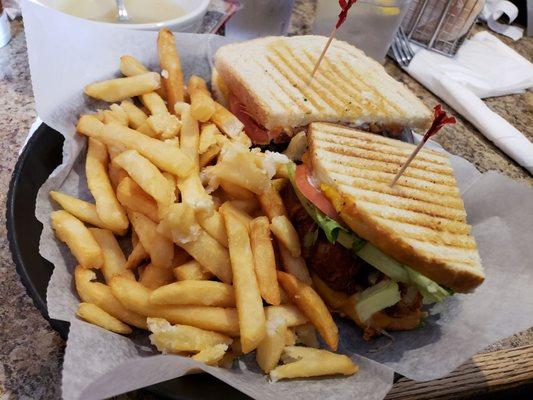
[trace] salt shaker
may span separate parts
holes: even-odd
[[[10,41],[11,37],[11,32],[8,18],[7,14],[3,8],[1,0],[0,1],[0,48],[4,46]]]

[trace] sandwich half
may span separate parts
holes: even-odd
[[[433,117],[432,112],[405,86],[388,75],[383,67],[353,46],[338,40],[333,41],[314,78],[310,77],[313,68],[328,38],[321,36],[295,36],[291,37],[269,37],[223,46],[216,52],[213,85],[214,90],[245,125],[245,130],[255,144],[266,144],[272,142],[285,142],[312,122],[331,122],[374,132],[397,134],[405,128],[415,128],[424,129],[430,127]]]
[[[425,316],[421,305],[441,301],[454,292],[470,292],[483,282],[484,274],[477,249],[448,157],[442,153],[427,149],[422,150],[393,188],[390,184],[397,171],[414,149],[413,145],[359,130],[327,123],[311,123],[307,132],[308,150],[301,165],[290,164],[289,171],[292,187],[284,193],[289,215],[299,233],[307,263],[315,276],[315,285],[332,308],[350,317],[365,329],[366,339],[385,329],[412,329],[418,326]]]

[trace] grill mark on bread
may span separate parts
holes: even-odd
[[[362,168],[357,168],[340,164],[327,160],[323,160],[322,162],[324,166],[333,172],[345,173],[349,172],[351,176],[383,183],[390,184],[395,175],[393,172],[383,172],[375,170],[371,170]],[[436,195],[442,195],[460,198],[459,190],[456,187],[444,185],[423,179],[404,176],[396,183],[395,187],[410,188],[417,189],[433,193]]]
[[[336,64],[330,62],[333,72],[340,75],[349,82],[356,82],[363,85],[365,89],[364,91],[369,91],[376,99],[377,104],[376,107],[387,108],[390,113],[391,111],[400,117],[405,117],[405,113],[398,104],[393,102],[379,92],[378,88],[369,85],[365,83],[365,78],[362,77],[360,73],[341,56],[339,58],[339,62],[343,68],[339,68]],[[344,71],[348,71],[352,76],[346,75]],[[358,79],[356,80],[352,79],[354,75]],[[356,60],[357,63],[360,60]]]
[[[398,170],[398,164],[389,164],[385,161],[381,161],[362,157],[341,155],[337,154],[334,152],[329,152],[337,158],[327,161],[337,164],[345,166],[349,168],[358,168],[372,172],[373,171],[386,172],[395,175]],[[427,171],[416,169],[412,169],[408,168],[404,173],[404,176],[424,180],[430,183],[437,183],[448,186],[453,187],[455,182],[453,176],[447,176]]]
[[[363,108],[357,103],[361,103],[371,109],[369,102],[362,98],[355,91],[351,96],[346,88],[347,87],[340,88],[335,81],[331,79],[331,73],[327,69],[325,74],[324,71],[314,76],[311,85],[315,82],[319,82],[321,91],[326,91],[336,98],[343,106],[342,114],[352,115],[356,114],[361,115]],[[302,63],[298,64],[298,58],[302,59],[303,57],[307,57],[307,59],[311,60],[311,58],[308,51],[303,50],[297,56],[290,48],[290,52],[293,57],[293,61],[303,69],[308,76],[310,76],[312,72],[312,68],[311,64]]]
[[[478,269],[479,261],[477,251],[469,251],[469,249],[458,248],[451,246],[438,245],[426,242],[422,242],[418,240],[410,238],[406,238],[405,241],[414,247],[423,246],[425,252],[434,257],[437,257],[441,260],[453,263],[467,265],[471,268]]]
[[[412,150],[405,148],[400,148],[391,146],[388,144],[382,144],[372,143],[371,141],[357,138],[348,138],[341,135],[333,139],[324,133],[323,137],[317,137],[318,140],[326,143],[341,144],[350,147],[374,151],[380,151],[407,159],[411,155]],[[434,157],[430,154],[424,153],[421,151],[417,156],[417,160],[425,161],[442,165],[447,165],[447,160]],[[317,132],[317,136],[321,136],[321,134]]]
[[[401,157],[374,151],[357,148],[346,148],[340,145],[333,143],[322,144],[321,149],[334,154],[356,157],[386,162],[390,164],[396,164],[398,170],[405,161],[405,157]],[[415,169],[432,172],[442,175],[453,176],[453,170],[447,166],[437,165],[427,162],[419,160],[415,158],[408,167],[406,171],[410,169]]]
[[[330,85],[322,85],[318,76],[308,83],[306,81],[307,77],[310,77],[310,72],[308,73],[303,65],[299,63],[292,51],[286,44],[279,47],[274,47],[271,49],[275,55],[279,57],[279,58],[290,71],[294,72],[297,79],[292,81],[293,86],[309,99],[309,101],[314,101],[315,96],[320,99],[330,107],[337,112],[343,114],[345,109],[343,106],[344,103],[333,93],[329,89]],[[310,89],[314,93],[304,93]],[[328,92],[328,96],[324,95]]]
[[[265,72],[277,85],[278,90],[284,93],[299,109],[305,113],[308,112],[312,113],[311,104],[307,104],[301,99],[291,90],[286,88],[288,86],[281,82],[284,80],[288,81],[286,77],[277,70],[267,69],[266,68]],[[276,98],[280,105],[284,107],[288,107],[286,99],[282,99]],[[261,64],[259,60],[255,60],[256,64],[261,68],[265,68]],[[272,71],[274,71],[281,75],[282,79],[281,79],[273,74]],[[289,81],[289,87],[292,88]]]
[[[407,149],[410,153],[413,149],[413,145],[399,140],[390,138],[359,130],[356,129],[334,124],[320,122],[322,123],[315,123],[311,124],[314,134],[319,135],[319,134],[328,135],[340,136],[348,138],[353,138],[367,142],[373,143],[377,143],[401,149]],[[430,155],[438,158],[443,161],[438,163],[448,164],[448,158],[446,154],[429,148],[423,148],[417,156],[422,155]]]
[[[476,244],[474,239],[467,234],[458,234],[444,230],[437,232],[430,228],[410,223],[405,221],[391,220],[385,218],[377,217],[378,221],[384,225],[387,226],[406,237],[416,240],[420,242],[425,242],[437,245],[444,245],[461,249],[467,249],[469,250],[476,249]]]
[[[344,85],[341,89],[338,84],[340,80],[328,69],[326,64],[323,64],[325,68],[321,68],[319,73],[317,73],[313,79],[314,82],[317,79],[323,79],[326,81],[324,87],[331,92],[334,90],[337,97],[343,99],[345,105],[349,106],[347,112],[349,116],[354,117],[363,115],[363,107],[359,106],[361,104],[376,114],[379,110],[372,102],[367,99],[363,98],[359,92],[353,89],[351,85]],[[302,50],[301,55],[307,59],[311,64],[302,63],[301,65],[310,76],[312,69],[311,65],[313,64],[317,57],[314,53],[311,53],[307,50]]]
[[[409,198],[425,202],[425,203],[438,205],[449,208],[462,210],[464,206],[462,201],[458,196],[435,195],[435,193],[422,191],[415,189],[395,186],[395,188],[391,188],[389,183],[377,182],[374,180],[366,178],[347,177],[338,172],[330,171],[330,174],[337,184],[341,183],[366,190],[370,190],[376,192],[409,199]]]
[[[431,216],[413,211],[410,210],[400,209],[390,205],[386,205],[378,204],[359,199],[358,204],[365,207],[365,210],[374,216],[394,221],[402,222],[409,221],[410,224],[424,227],[440,231],[447,231],[454,234],[468,235],[471,231],[470,226],[462,222],[440,217]]]
[[[282,59],[277,59],[273,56],[269,54],[267,57],[268,61],[276,68],[279,73],[285,77],[294,91],[300,95],[304,100],[301,101],[305,102],[307,101],[310,103],[320,112],[324,112],[328,106],[335,109],[330,103],[320,96],[316,95],[309,90],[313,88],[305,87],[301,88],[294,85],[298,85],[298,76],[292,69],[287,67]],[[296,76],[296,79],[293,78]]]
[[[339,186],[343,191],[356,199],[357,202],[358,198],[379,204],[383,204],[406,210],[414,211],[431,216],[434,216],[451,219],[462,222],[466,222],[466,213],[462,210],[442,206],[410,198],[405,198],[378,192],[370,189],[365,189],[346,185],[341,183]]]
[[[381,77],[378,77],[376,73],[377,67],[382,68],[384,67],[373,60],[369,61],[375,65],[366,65],[363,67],[365,71],[361,71],[367,76],[379,80],[384,80],[385,85],[392,89],[395,95],[400,97],[404,97],[405,88],[403,84],[395,80],[389,75]],[[362,57],[364,57],[364,53],[360,52],[356,49],[350,46],[345,46],[343,42],[339,42],[336,47],[338,47],[342,55],[355,58],[355,65],[359,64]],[[389,103],[400,115],[404,116],[408,110],[403,108],[402,103],[394,103],[388,98],[386,99]],[[358,74],[360,72],[356,71],[354,72]]]

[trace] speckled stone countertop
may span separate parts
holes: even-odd
[[[0,398],[60,399],[61,368],[64,344],[57,333],[50,328],[47,322],[33,305],[20,281],[11,258],[6,236],[5,205],[10,178],[20,150],[28,131],[36,116],[26,53],[26,46],[22,23],[16,20],[11,25],[13,39],[8,45],[0,50],[0,95],[2,102],[0,111],[0,218]],[[480,171],[495,169],[515,179],[533,184],[533,177],[489,142],[467,122],[459,117],[458,123],[439,135],[436,139],[449,151],[473,162]],[[487,100],[488,105],[533,140],[533,93],[525,94],[501,97]],[[309,33],[313,22],[314,0],[298,0],[291,26],[291,33]],[[434,104],[439,100],[403,72],[392,61],[387,61],[386,67],[390,74],[407,85],[428,104]],[[493,345],[490,349],[513,347],[533,343],[533,329]],[[516,43],[502,39],[526,57],[533,57],[533,39],[523,39]],[[147,398],[143,395],[136,393],[120,397],[129,398]]]

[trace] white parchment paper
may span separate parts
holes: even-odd
[[[157,67],[156,33],[130,31],[110,28],[103,24],[86,21],[65,15],[26,0],[22,2],[31,72],[38,113],[42,120],[65,136],[63,164],[55,170],[38,194],[36,216],[43,225],[40,253],[55,265],[47,296],[49,314],[53,318],[71,322],[63,372],[63,398],[68,399],[95,399],[107,397],[183,375],[199,368],[255,398],[266,399],[283,398],[382,399],[391,387],[394,370],[412,379],[425,380],[441,377],[489,344],[533,325],[533,189],[492,172],[481,175],[469,162],[452,155],[452,162],[487,275],[486,282],[472,294],[455,296],[433,307],[426,327],[410,332],[394,333],[394,343],[388,346],[386,337],[367,344],[362,341],[360,331],[349,322],[339,320],[341,331],[340,351],[351,356],[360,367],[360,373],[348,378],[302,380],[272,384],[258,371],[253,359],[245,358],[228,371],[204,366],[182,357],[156,355],[147,345],[145,337],[123,337],[77,320],[73,314],[79,301],[73,287],[72,269],[76,263],[64,245],[55,240],[50,227],[49,214],[53,207],[48,197],[49,190],[58,189],[85,199],[91,199],[86,187],[84,172],[84,139],[75,135],[74,125],[80,113],[93,110],[100,105],[82,94],[83,87],[88,83],[118,75],[119,56],[133,54],[149,67]],[[193,73],[210,78],[210,55],[226,40],[219,37],[184,34],[176,36],[186,75]]]

